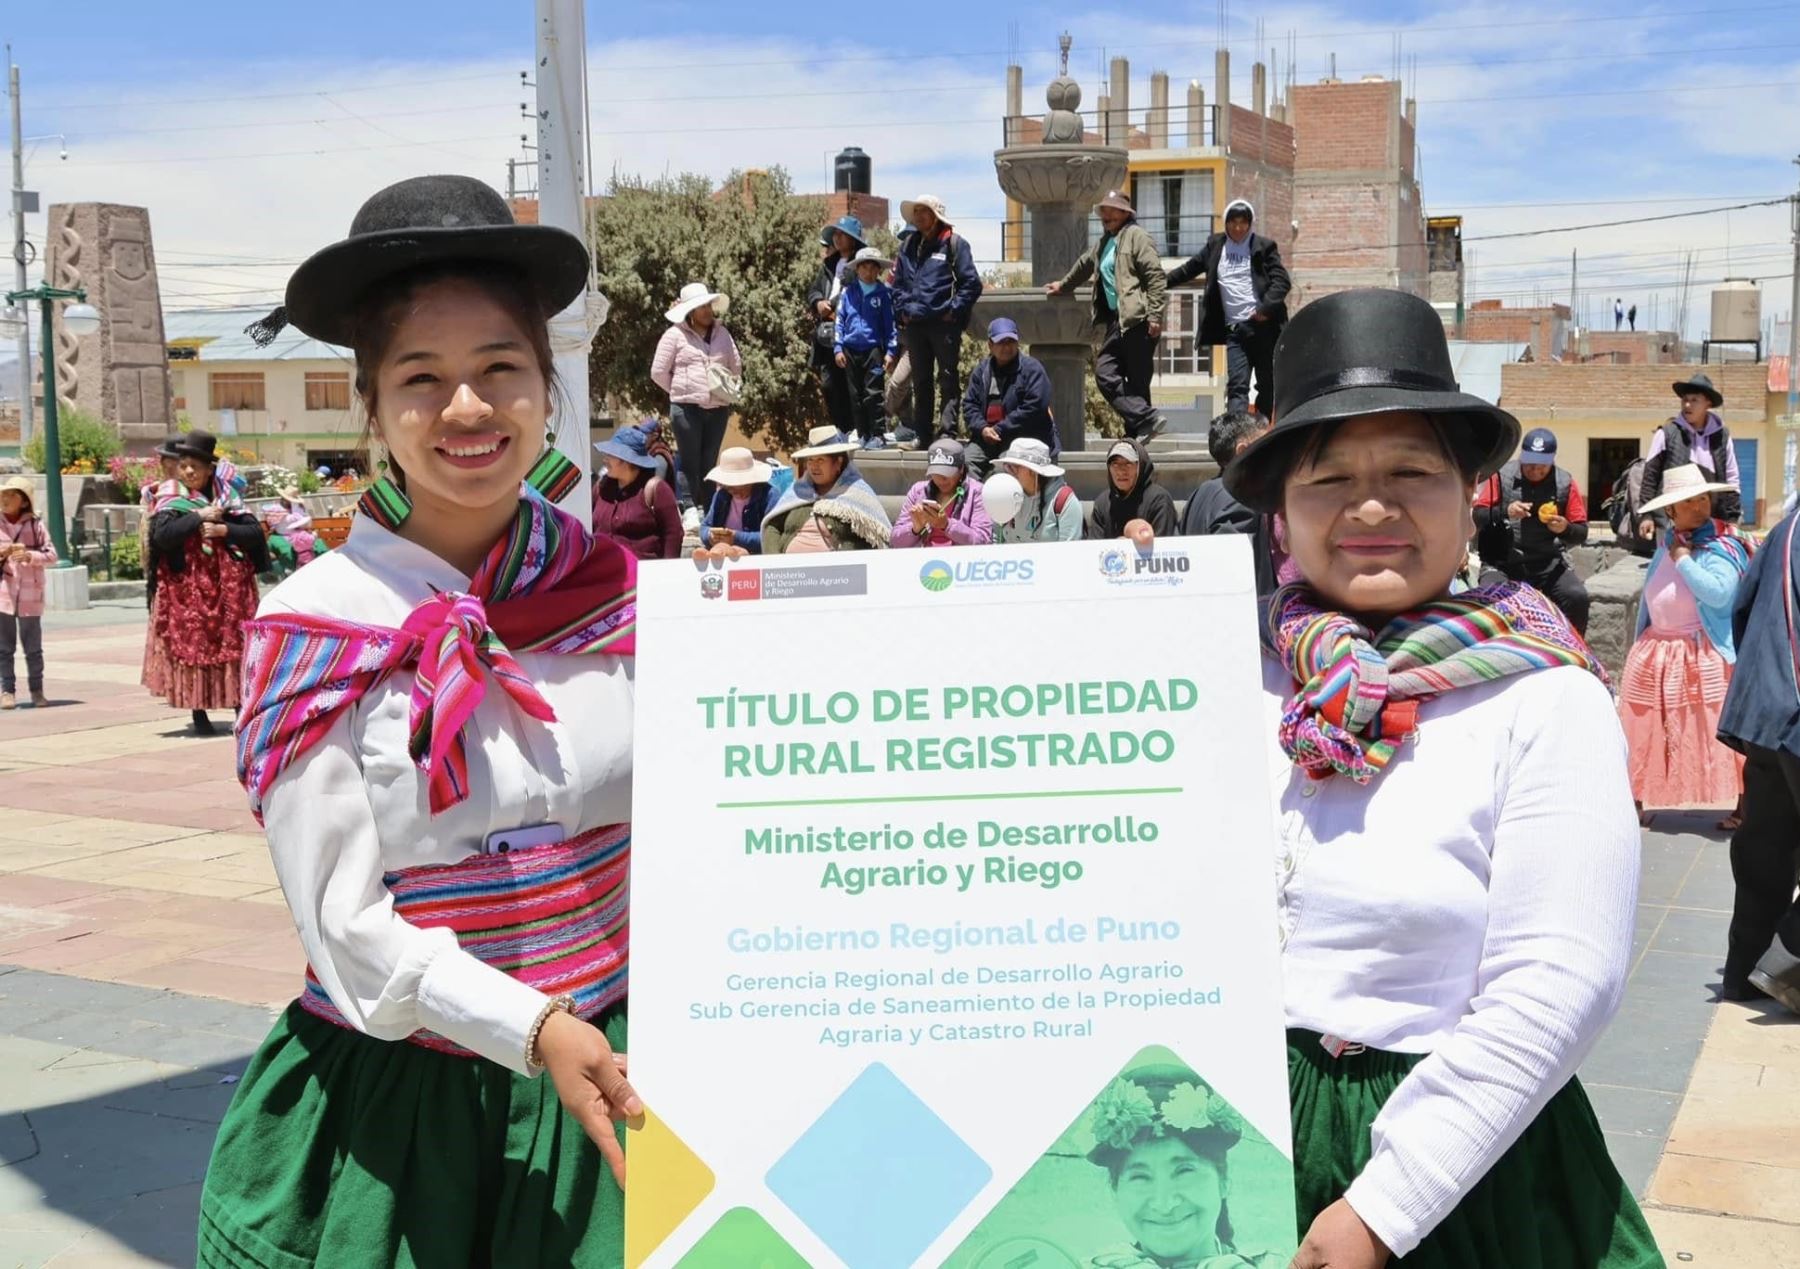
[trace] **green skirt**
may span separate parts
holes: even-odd
[[[318,1018],[294,1004],[281,1017],[247,1069],[219,1131],[202,1193],[198,1238],[199,1269],[268,1269],[478,1266],[531,1268],[560,1265],[615,1269],[623,1264],[623,1198],[599,1151],[563,1109],[549,1078],[528,1079],[489,1061],[438,1052],[410,1043],[377,1040]],[[614,1049],[625,1050],[626,1011],[621,1005],[598,1020]]]
[[[1402,1263],[1420,1269],[1642,1269],[1665,1266],[1644,1218],[1607,1152],[1600,1125],[1580,1084],[1572,1079],[1550,1101],[1509,1150]],[[1318,1034],[1294,1029],[1288,1035],[1298,1228],[1302,1237],[1320,1212],[1341,1196],[1371,1158],[1371,1126],[1384,1104],[1421,1056],[1371,1050],[1334,1059],[1321,1047]]]

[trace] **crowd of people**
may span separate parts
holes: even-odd
[[[970,460],[979,477],[1016,435],[1033,435],[1058,450],[1047,377],[1035,359],[1017,353],[1018,327],[1008,318],[989,323],[987,359],[962,383],[958,350],[984,288],[966,240],[956,233],[943,200],[922,194],[901,204],[905,225],[894,261],[867,244],[861,221],[848,214],[821,230],[822,260],[805,299],[806,320],[814,326],[812,359],[834,429],[866,448],[922,448],[957,430],[981,452]],[[1093,207],[1101,235],[1060,280],[1045,286],[1049,296],[1070,296],[1090,279],[1095,383],[1131,439],[1150,441],[1168,425],[1151,400],[1151,382],[1171,289],[1203,281],[1200,341],[1227,349],[1227,407],[1269,416],[1274,389],[1273,349],[1285,321],[1291,281],[1275,241],[1254,232],[1255,208],[1237,199],[1226,207],[1223,230],[1210,235],[1198,253],[1172,270],[1164,270],[1158,247],[1124,192],[1114,190]]]
[[[603,442],[592,525],[554,506],[572,474],[548,431],[556,380],[548,324],[588,283],[585,247],[561,229],[521,225],[481,181],[420,177],[380,190],[288,283],[285,318],[312,338],[349,347],[380,462],[347,541],[257,600],[268,544],[211,436],[191,431],[164,446],[165,476],[147,495],[152,612],[144,681],[207,730],[206,710],[241,707],[237,763],[308,957],[306,980],[247,1068],[221,1125],[201,1196],[198,1264],[622,1264],[625,1131],[645,1114],[625,1062],[636,562],[680,551],[684,485],[707,552],[772,554],[1122,537],[1142,548],[1177,532],[1249,534],[1262,598],[1263,746],[1277,769],[1275,857],[1301,1269],[1495,1269],[1527,1264],[1634,1269],[1663,1263],[1574,1073],[1619,1004],[1630,956],[1643,808],[1744,799],[1731,857],[1738,888],[1723,993],[1800,1008],[1800,605],[1800,515],[1790,513],[1759,545],[1747,534],[1714,389],[1667,427],[1654,489],[1629,508],[1652,542],[1641,630],[1616,696],[1580,632],[1587,605],[1567,553],[1588,528],[1581,490],[1557,465],[1556,437],[1458,389],[1439,317],[1423,299],[1383,289],[1332,294],[1286,316],[1286,273],[1245,206],[1197,259],[1232,358],[1228,405],[1207,438],[1223,473],[1179,505],[1156,477],[1142,349],[1156,339],[1168,279],[1146,273],[1127,205],[1106,207],[1106,238],[1078,268],[1098,277],[1092,313],[1127,436],[1108,445],[1105,486],[1085,508],[1065,477],[1042,374],[1002,318],[965,390],[954,357],[980,283],[940,201],[914,199],[891,287],[853,220],[829,226],[814,355],[834,413],[782,467],[721,441],[743,374],[721,294],[695,283],[670,310],[654,373],[679,418],[673,451],[653,420]],[[34,699],[44,540],[27,488],[0,487],[0,668],[22,642]],[[855,463],[874,434],[872,384],[903,354],[913,361],[913,431],[927,466],[892,518]],[[1132,1167],[1209,1165],[1218,1182],[1198,1254],[1236,1255],[1222,1184],[1230,1135],[1131,1131],[1098,1155],[1126,1210]],[[1130,1218],[1131,1256],[1171,1264],[1166,1230]],[[1130,1074],[1164,1118],[1181,1070]]]

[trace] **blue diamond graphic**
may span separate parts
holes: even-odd
[[[912,1264],[992,1178],[990,1167],[933,1111],[882,1063],[869,1065],[767,1173],[766,1184],[850,1269],[904,1269]]]

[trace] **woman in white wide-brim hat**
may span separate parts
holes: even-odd
[[[773,466],[756,458],[747,447],[731,447],[722,453],[718,464],[707,473],[706,478],[716,489],[701,529],[702,546],[737,546],[749,553],[760,553],[762,548],[761,522],[771,506]]]
[[[1740,793],[1743,758],[1715,739],[1735,657],[1732,616],[1737,591],[1750,563],[1750,547],[1730,522],[1714,517],[1713,496],[1738,492],[1733,484],[1711,480],[1696,464],[1668,468],[1661,495],[1643,505],[1642,512],[1666,511],[1669,521],[1652,558],[1639,609],[1637,632],[1620,683],[1619,712],[1629,746],[1632,792],[1643,812],[1684,807],[1734,807]]]
[[[879,497],[852,463],[859,446],[830,424],[810,428],[807,445],[792,452],[791,458],[803,466],[803,475],[778,498],[762,519],[762,552],[771,555],[888,548],[893,525]]]
[[[650,377],[669,397],[681,471],[685,478],[687,503],[698,508],[708,499],[703,487],[705,475],[717,462],[730,412],[742,379],[742,360],[734,340],[720,320],[729,309],[729,297],[697,281],[684,286],[677,300],[665,314],[670,323],[654,353]]]

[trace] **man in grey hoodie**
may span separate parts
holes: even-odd
[[[1249,408],[1251,375],[1254,370],[1256,413],[1269,419],[1273,397],[1273,350],[1288,315],[1285,300],[1292,284],[1275,242],[1253,232],[1254,210],[1249,202],[1238,198],[1225,208],[1225,232],[1212,234],[1200,252],[1166,276],[1171,290],[1201,276],[1206,279],[1200,335],[1204,344],[1226,346],[1228,375],[1227,411],[1243,411]]]

